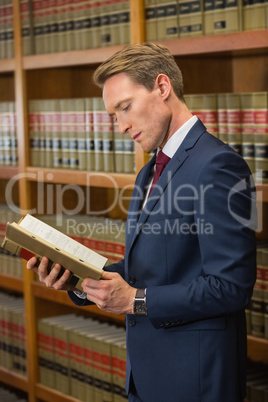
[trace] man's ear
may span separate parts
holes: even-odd
[[[171,90],[171,84],[168,76],[164,74],[159,74],[156,79],[155,84],[156,88],[158,88],[160,92],[160,96],[161,96],[163,100],[167,100],[170,94]]]

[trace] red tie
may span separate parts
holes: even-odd
[[[148,197],[149,197],[155,185],[166,166],[169,162],[171,158],[170,158],[161,151],[163,150],[160,150],[157,155],[155,165],[155,172],[152,184]]]

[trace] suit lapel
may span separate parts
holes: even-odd
[[[152,212],[155,206],[165,191],[169,183],[174,175],[189,156],[187,151],[195,145],[199,138],[206,129],[200,120],[198,120],[191,129],[163,172],[145,205],[140,214],[138,213],[141,209],[143,200],[140,199],[139,191],[145,192],[144,191],[148,183],[149,174],[152,166],[155,161],[155,155],[152,159],[143,169],[141,177],[137,180],[133,194],[138,199],[131,201],[129,210],[132,215],[133,211],[136,217],[132,216],[132,219],[136,219],[136,223],[137,225],[136,230],[133,230],[129,237],[130,242],[129,245],[129,250],[138,235],[142,229],[142,227]],[[133,226],[134,220],[132,220],[131,228]],[[131,233],[130,229],[128,233]]]

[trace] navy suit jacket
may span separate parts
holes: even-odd
[[[204,126],[199,119],[192,128],[162,174],[144,207],[142,207],[144,195],[154,157],[138,174],[130,205],[127,223],[125,259],[119,263],[109,266],[107,270],[119,272],[129,284],[137,288],[147,288],[147,316],[126,315],[128,362],[126,388],[128,392],[131,372],[140,398],[145,402],[242,402],[245,394],[246,338],[245,309],[251,297],[256,275],[256,251],[254,225],[256,221],[256,206],[254,200],[254,189],[249,168],[241,156],[206,131]],[[88,303],[70,295],[75,303],[82,305]]]

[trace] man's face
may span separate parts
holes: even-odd
[[[103,98],[106,109],[109,115],[113,116],[117,122],[121,133],[123,134],[128,133],[132,139],[141,144],[142,148],[148,152],[153,150],[160,146],[163,147],[169,135],[169,127],[171,119],[171,113],[169,108],[166,104],[164,97],[162,96],[161,89],[156,80],[155,86],[152,91],[148,91],[144,86],[137,84],[125,73],[121,73],[111,77],[105,82],[103,90]]]

